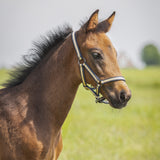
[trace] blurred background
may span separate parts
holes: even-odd
[[[59,159],[64,160],[70,159],[77,160],[86,160],[90,159],[95,160],[120,160],[160,160],[160,124],[159,120],[160,116],[160,40],[160,1],[158,0],[108,0],[82,0],[78,1],[72,0],[44,0],[16,0],[12,1],[8,0],[0,0],[0,83],[3,83],[8,77],[7,73],[17,62],[21,61],[22,55],[25,55],[32,46],[32,42],[38,40],[41,35],[45,35],[48,31],[68,23],[72,26],[75,31],[79,29],[81,20],[88,18],[96,9],[100,10],[98,19],[103,20],[110,16],[114,10],[116,14],[115,20],[111,29],[107,34],[111,39],[118,52],[118,60],[123,73],[132,92],[132,98],[127,107],[122,110],[118,110],[112,109],[109,105],[95,104],[93,97],[80,86],[80,87],[71,110],[63,127],[63,132],[64,148]]]

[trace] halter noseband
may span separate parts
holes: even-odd
[[[115,81],[125,81],[124,77],[120,76],[113,77],[102,80],[93,72],[86,62],[86,61],[83,57],[78,46],[76,39],[75,32],[73,32],[72,35],[72,39],[75,50],[77,54],[79,66],[80,67],[80,71],[83,87],[86,88],[86,89],[91,91],[94,95],[96,99],[96,103],[102,103],[109,104],[109,102],[103,97],[101,97],[99,92],[100,88],[103,84]],[[90,87],[87,83],[85,79],[84,69],[88,70],[87,71],[92,77],[95,81],[97,85],[96,88],[92,87]]]

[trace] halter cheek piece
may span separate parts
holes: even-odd
[[[103,84],[115,81],[125,81],[124,77],[121,76],[113,77],[102,80],[93,72],[86,62],[86,61],[83,57],[78,46],[76,39],[75,32],[73,32],[72,35],[72,39],[75,50],[77,54],[79,66],[80,67],[80,71],[83,87],[86,88],[86,89],[91,91],[94,95],[96,99],[96,103],[102,103],[109,104],[109,102],[103,97],[101,97],[99,92],[100,90],[100,88]],[[97,85],[96,88],[92,87],[90,87],[87,83],[85,79],[84,69],[86,69],[86,70],[92,77],[95,81]]]

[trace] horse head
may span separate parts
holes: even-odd
[[[113,77],[113,81],[109,81],[108,83],[104,83],[99,85],[99,93],[97,94],[101,93],[103,97],[103,99],[107,99],[110,105],[115,108],[120,108],[125,107],[127,103],[131,96],[131,93],[125,81],[122,77],[119,66],[117,60],[117,53],[112,43],[109,38],[106,34],[110,29],[112,25],[115,16],[115,12],[108,18],[105,20],[99,23],[98,20],[98,10],[96,10],[91,16],[88,21],[84,24],[78,32],[76,32],[77,41],[82,58],[83,56],[83,61],[85,60],[85,62],[93,72],[93,76],[86,71],[88,70],[84,70],[84,74],[86,83],[89,84],[95,88],[97,87],[97,83],[94,77],[94,75],[100,79],[100,83],[105,80],[112,79]],[[120,77],[120,79],[116,79],[115,77]],[[78,62],[83,64],[84,64],[84,62]]]

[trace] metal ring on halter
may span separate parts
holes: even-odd
[[[96,99],[96,103],[102,103],[109,104],[109,103],[104,97],[100,97],[100,87],[104,84],[115,81],[125,81],[124,77],[120,76],[107,78],[108,79],[100,80],[100,79],[91,69],[88,65],[85,59],[82,55],[78,46],[76,39],[75,32],[73,32],[72,35],[72,40],[78,59],[78,63],[80,67],[80,72],[83,86],[88,90],[90,90],[94,95]],[[92,87],[90,87],[87,83],[85,79],[84,69],[86,69],[86,70],[91,76],[95,81],[97,83],[97,87],[96,88]]]

